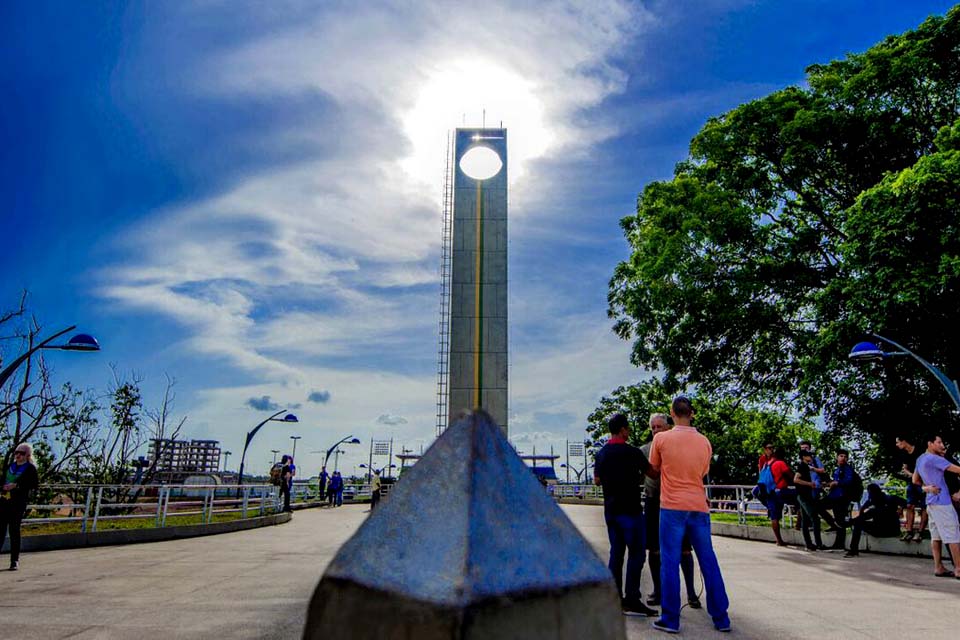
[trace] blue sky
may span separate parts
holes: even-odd
[[[489,2],[473,7],[457,3],[397,2],[225,2],[111,3],[9,2],[0,4],[0,198],[6,238],[0,260],[0,306],[12,306],[20,289],[29,289],[33,311],[51,331],[75,323],[100,338],[104,351],[96,356],[52,355],[57,380],[104,389],[111,378],[110,365],[143,376],[147,405],[156,404],[166,372],[177,380],[177,413],[187,415],[186,436],[219,438],[238,457],[245,433],[272,407],[296,407],[301,425],[271,425],[260,432],[247,458],[251,471],[265,471],[270,449],[288,449],[290,434],[299,434],[298,463],[314,471],[321,450],[350,432],[365,441],[345,456],[342,469],[363,462],[371,435],[413,448],[430,444],[434,430],[441,180],[446,132],[454,126],[504,122],[510,137],[510,373],[511,435],[520,450],[540,449],[582,437],[586,417],[602,394],[647,375],[629,366],[629,346],[613,337],[605,312],[606,286],[614,265],[628,254],[618,226],[647,182],[668,177],[705,119],[787,85],[801,83],[805,66],[858,51],[950,8],[951,2],[845,1],[756,2],[711,0],[636,3],[602,0],[591,2]]]

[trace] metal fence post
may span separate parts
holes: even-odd
[[[86,533],[87,529],[87,525],[89,517],[89,513],[92,500],[93,487],[88,487],[87,489],[83,514],[83,519],[81,525],[81,533]]]
[[[163,507],[161,521],[160,527],[165,527],[166,523],[169,504],[171,493],[171,488],[168,487],[166,491],[165,498],[163,502]]]
[[[101,505],[104,487],[100,486],[98,489],[93,521],[92,526],[92,531],[96,532]]]
[[[249,487],[244,487],[243,491],[242,502],[242,519],[247,519],[247,512],[249,493]]]
[[[209,506],[207,520],[207,524],[210,524],[212,522],[216,496],[214,488],[208,488],[209,498]]]

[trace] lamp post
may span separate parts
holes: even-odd
[[[302,438],[301,436],[290,436],[290,438],[293,442],[292,451],[291,457],[295,460],[296,449],[297,441],[298,440]]]
[[[912,357],[937,378],[949,395],[955,406],[955,410],[960,412],[960,390],[956,380],[951,380],[947,375],[920,356],[894,341],[877,334],[871,333],[871,337],[893,347],[900,351],[885,351],[876,343],[868,341],[857,343],[848,355],[850,360],[858,363],[862,362],[879,361],[889,357],[908,356]]]
[[[29,349],[13,361],[0,372],[0,388],[7,381],[18,367],[37,351],[43,349],[53,349],[69,351],[81,351],[88,352],[101,350],[99,344],[95,338],[88,334],[78,334],[72,337],[65,345],[52,345],[48,343],[75,329],[76,325],[71,326],[50,336]]]
[[[360,440],[350,435],[343,438],[337,442],[327,450],[325,455],[323,467],[327,466],[328,461],[333,452],[338,450],[339,445],[344,444],[359,444]],[[335,461],[335,465],[339,461]]]
[[[229,457],[233,453],[230,451],[224,451],[223,454],[224,455],[223,472],[226,472],[227,468],[227,465]]]
[[[258,431],[268,422],[273,421],[293,423],[299,422],[298,418],[293,413],[288,413],[282,418],[277,418],[286,410],[281,410],[264,420],[254,427],[251,431],[247,433],[244,448],[242,453],[238,476],[238,486],[242,484],[245,459],[245,456],[250,443]]]
[[[272,467],[276,465],[276,460],[278,453],[279,455],[280,450],[279,450],[274,449],[270,450],[273,455],[273,459],[271,464],[271,468]]]
[[[578,470],[575,466],[566,464],[565,462],[560,465],[561,468],[565,468],[575,473],[578,484],[581,484],[581,475],[586,469],[586,467],[582,468],[583,469]]]

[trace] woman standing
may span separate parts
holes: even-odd
[[[32,457],[32,446],[27,443],[21,443],[15,449],[13,462],[6,470],[2,480],[2,491],[0,491],[0,543],[1,545],[9,526],[10,543],[11,571],[18,571],[21,540],[21,522],[26,512],[30,492],[38,487],[38,473]]]

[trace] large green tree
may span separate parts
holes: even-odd
[[[899,430],[918,431],[933,419],[958,436],[946,393],[913,361],[890,362],[869,371],[856,370],[845,357],[853,343],[872,330],[905,344],[956,377],[960,371],[960,341],[956,340],[957,311],[960,307],[960,237],[957,124],[960,113],[960,7],[927,20],[914,31],[889,37],[866,52],[807,69],[807,86],[786,88],[709,120],[691,143],[690,157],[677,166],[673,180],[648,183],[638,200],[637,214],[621,221],[632,255],[618,266],[610,283],[609,310],[619,336],[633,341],[632,361],[639,366],[661,369],[670,386],[695,386],[714,396],[731,396],[748,405],[779,404],[803,415],[824,414],[830,427],[846,437],[879,441],[881,463],[893,434]]]

